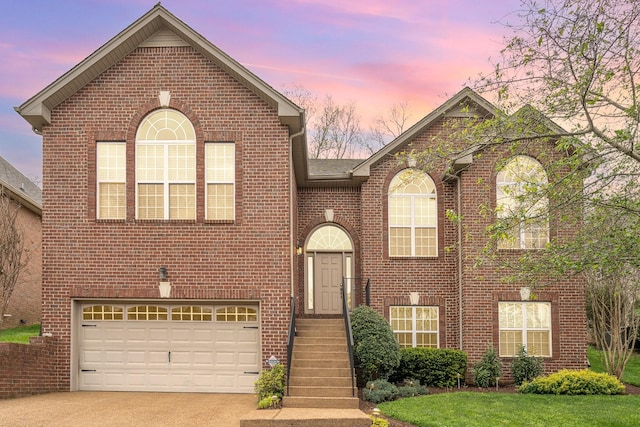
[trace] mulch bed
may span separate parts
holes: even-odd
[[[516,387],[512,384],[498,387],[499,388],[484,388],[468,386],[464,386],[460,388],[443,388],[429,387],[430,394],[448,393],[452,393],[460,391],[470,392],[491,393],[517,393]],[[371,416],[373,409],[377,406],[373,402],[365,401],[360,398],[360,409],[367,414]],[[389,422],[389,427],[415,427],[415,425],[396,420],[391,419],[381,416]],[[631,395],[640,395],[640,388],[632,385],[625,385],[626,389],[626,394]]]

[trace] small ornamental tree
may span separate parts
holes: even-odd
[[[400,359],[400,349],[389,323],[378,313],[369,307],[361,306],[351,312],[351,323],[354,342],[354,355],[358,384],[362,386],[368,382],[380,379],[387,380],[399,365]]]

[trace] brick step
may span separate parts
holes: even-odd
[[[296,328],[296,340],[299,338],[313,338],[318,340],[325,338],[339,338],[346,339],[344,328],[341,330],[328,330],[308,329],[304,329]]]
[[[359,409],[359,399],[356,397],[314,397],[292,396],[285,396],[283,399],[283,407],[290,408],[320,408],[343,409]],[[333,410],[328,412],[333,413]]]
[[[300,351],[294,345],[292,360],[301,359],[313,359],[324,360],[325,364],[333,361],[348,360],[348,355],[346,349],[343,351]]]
[[[341,316],[336,318],[327,319],[309,318],[296,318],[296,325],[305,325],[303,326],[312,325],[332,326],[337,325],[344,326],[344,320]]]
[[[296,336],[294,341],[294,345],[317,345],[320,343],[328,345],[340,345],[346,348],[346,337],[343,332],[340,336],[332,337],[320,337]]]
[[[302,376],[292,376],[290,379],[290,387],[352,387],[352,382],[349,376],[338,377],[324,376],[302,377]]]
[[[365,414],[357,408],[343,409],[336,409],[329,411],[323,408],[306,408],[284,407],[280,409],[268,410],[255,410],[243,416],[240,421],[240,427],[289,427],[293,426],[316,427],[370,427],[372,422],[370,417]]]

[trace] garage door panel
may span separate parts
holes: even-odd
[[[78,328],[79,346],[78,350],[79,366],[78,389],[83,390],[219,392],[242,393],[254,393],[254,386],[261,363],[257,322],[237,322],[231,317],[217,322],[216,317],[190,316],[188,311],[178,319],[158,320],[128,320],[126,315],[120,320],[94,320],[81,322],[92,326]]]

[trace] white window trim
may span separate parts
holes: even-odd
[[[97,141],[96,146],[96,169],[95,173],[96,179],[96,218],[108,220],[109,219],[115,219],[122,220],[126,219],[126,143],[119,141],[115,142],[109,141]],[[125,178],[123,181],[118,180],[100,179],[98,173],[99,167],[99,163],[100,159],[98,157],[99,146],[104,144],[124,146],[125,150],[124,163],[125,161],[125,168],[124,172]],[[105,183],[123,184],[125,192],[125,217],[121,218],[102,218],[100,199],[101,201],[101,197],[100,184]]]
[[[209,210],[209,205],[208,188],[209,184],[231,184],[233,188],[233,214],[231,219],[225,219],[221,221],[235,221],[236,217],[236,204],[237,200],[236,187],[236,146],[234,142],[226,141],[207,141],[205,144],[205,175],[204,179],[205,197],[205,220],[216,221],[218,220],[214,218],[209,218],[208,214]],[[207,145],[216,145],[214,144],[229,145],[233,147],[233,177],[228,181],[209,181],[207,178],[207,173],[208,167],[207,163],[208,157],[206,154]]]

